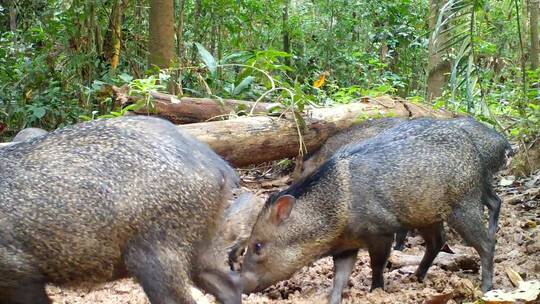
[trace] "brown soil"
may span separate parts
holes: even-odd
[[[349,284],[350,288],[344,296],[344,303],[459,303],[476,300],[482,294],[479,290],[480,276],[478,272],[478,256],[472,248],[464,246],[459,238],[450,232],[448,243],[454,252],[469,255],[476,265],[468,270],[460,269],[453,271],[444,269],[436,265],[432,266],[424,283],[415,282],[410,276],[417,266],[389,267],[385,274],[386,285],[385,291],[379,290],[369,293],[370,275],[369,259],[366,252],[361,252]],[[499,224],[498,241],[495,259],[495,270],[494,287],[508,290],[514,289],[506,273],[507,268],[518,272],[525,280],[540,279],[540,235],[540,171],[530,176],[513,180],[512,176],[502,176],[502,182],[499,178],[498,193],[504,201]],[[325,303],[332,285],[332,261],[328,257],[305,267],[289,280],[281,282],[261,293],[244,296],[244,303]],[[133,280],[122,280],[98,286],[74,289],[66,289],[49,285],[48,291],[54,303],[107,303],[146,304],[148,302],[141,288]],[[272,168],[265,170],[258,169],[241,172],[248,187],[266,194],[284,186],[284,177],[279,178]],[[421,256],[423,252],[422,240],[418,237],[409,237],[405,254]],[[213,298],[207,294],[206,299],[213,303]]]

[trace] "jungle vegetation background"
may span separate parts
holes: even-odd
[[[138,104],[124,109],[111,97],[111,86],[128,86],[130,95],[148,97],[150,90],[167,91],[178,95],[281,102],[301,111],[306,104],[326,106],[353,102],[360,97],[387,94],[470,114],[497,127],[518,142],[526,145],[536,141],[540,132],[539,12],[540,0],[403,0],[399,1],[295,0],[151,0],[3,0],[0,5],[0,130],[4,141],[23,127],[34,126],[50,129],[97,117],[121,115]],[[271,90],[272,81],[277,89]]]

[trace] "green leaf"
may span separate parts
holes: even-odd
[[[46,112],[45,108],[39,107],[33,107],[32,110],[33,116],[39,119],[40,119],[45,116]]]
[[[124,82],[127,83],[131,82],[133,79],[134,78],[130,75],[125,73],[121,73],[123,74],[118,75],[118,78]]]
[[[88,121],[92,120],[92,117],[91,117],[87,115],[79,115],[79,119],[81,119],[83,121]]]
[[[217,64],[215,58],[199,43],[195,43],[196,46],[199,54],[204,63],[214,78],[216,76],[217,68]]]
[[[253,81],[255,78],[252,76],[247,76],[235,87],[232,93],[233,96],[240,94],[242,91],[249,87],[249,86]]]
[[[253,52],[249,51],[240,51],[242,52],[238,52],[227,55],[221,60],[221,63],[243,63],[249,59],[254,57],[255,55]]]

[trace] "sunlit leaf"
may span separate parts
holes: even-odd
[[[324,85],[326,76],[323,72],[323,74],[321,74],[319,78],[313,83],[313,87],[318,88],[322,87]]]
[[[519,301],[523,302],[524,301],[528,303],[534,301],[538,300],[540,295],[540,281],[536,280],[529,281],[524,281],[520,283],[518,288],[514,290],[510,291],[506,291],[498,289],[487,292],[482,298],[485,303],[490,304],[515,303]]]

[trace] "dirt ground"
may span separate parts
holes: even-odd
[[[344,303],[459,303],[476,300],[482,294],[479,290],[480,277],[478,256],[472,248],[464,246],[459,238],[450,232],[447,241],[454,252],[467,258],[474,263],[460,269],[445,269],[444,265],[431,266],[424,284],[411,280],[410,275],[414,272],[416,265],[403,266],[394,264],[389,266],[385,273],[386,291],[379,290],[369,293],[371,277],[367,252],[361,252],[344,298]],[[504,201],[499,223],[498,244],[496,249],[494,287],[511,291],[513,287],[506,272],[510,269],[520,274],[524,280],[540,279],[540,189],[540,170],[531,176],[516,179],[512,176],[503,175],[497,179],[497,191]],[[242,297],[245,303],[326,303],[326,298],[330,291],[333,277],[331,259],[325,258],[305,267],[289,280],[277,284],[260,293]],[[133,280],[123,280],[92,287],[72,289],[49,286],[48,291],[54,303],[71,303],[76,304],[105,303],[145,304],[149,303],[141,289]],[[276,173],[274,169],[258,169],[241,172],[245,186],[266,194],[284,186],[284,178]],[[408,237],[407,247],[402,254],[421,257],[423,249],[421,237]],[[205,299],[214,304],[212,296],[206,295]],[[394,257],[402,253],[393,252]]]

